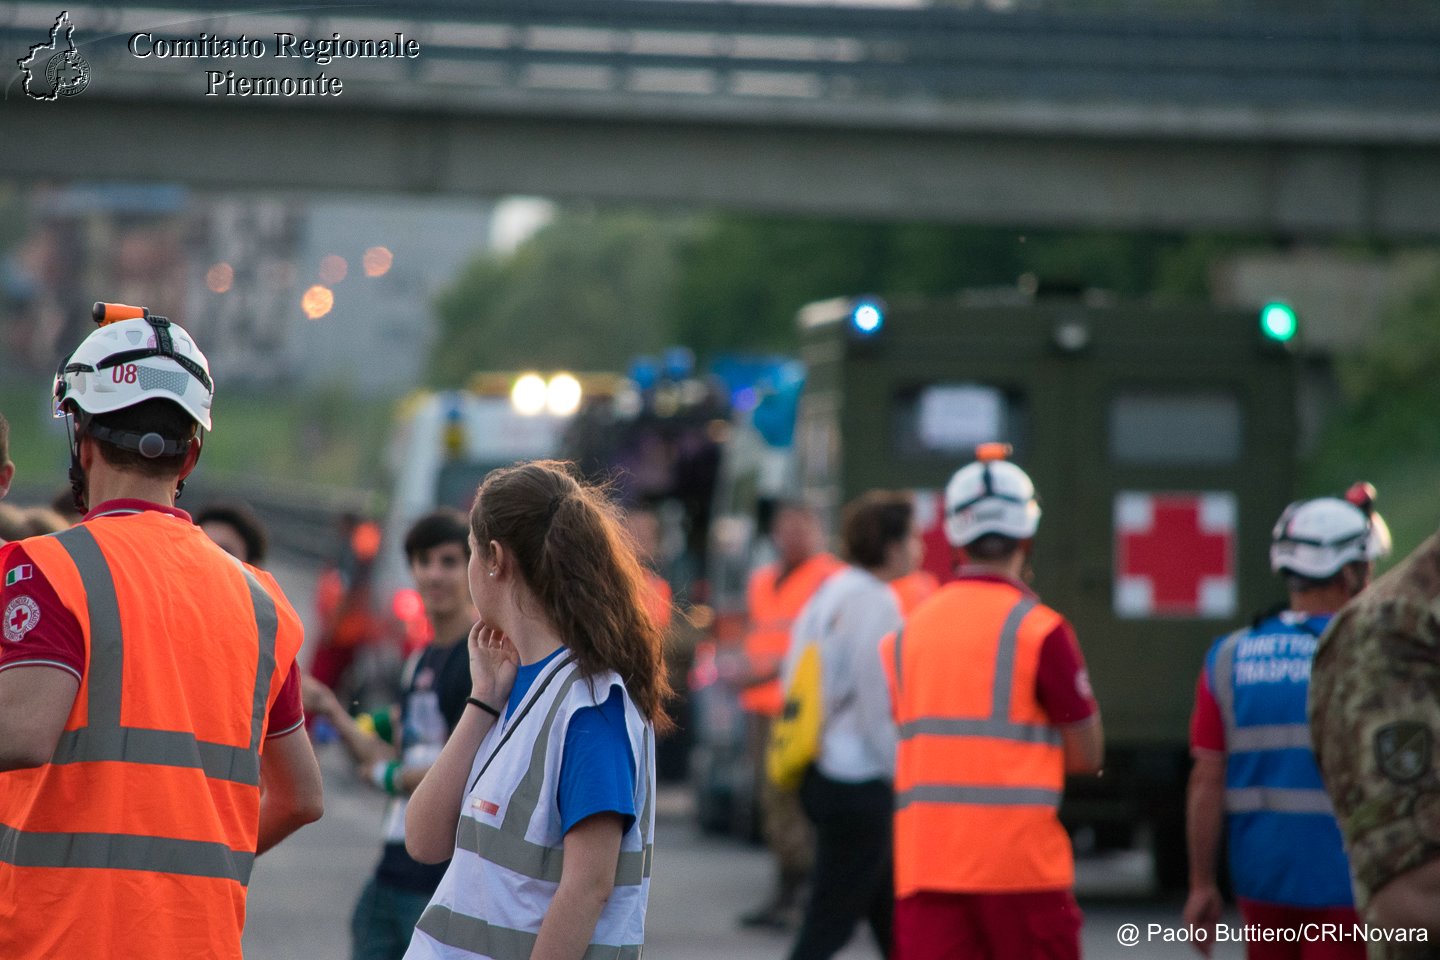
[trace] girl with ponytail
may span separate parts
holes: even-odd
[[[577,960],[593,947],[608,956],[638,957],[643,943],[654,821],[654,738],[671,724],[663,709],[670,692],[662,654],[662,633],[648,611],[643,571],[614,507],[602,492],[575,479],[568,464],[542,460],[493,471],[481,484],[471,511],[470,589],[480,617],[468,637],[473,696],[441,756],[412,796],[405,824],[410,855],[423,862],[452,862],[419,923],[405,958]]]

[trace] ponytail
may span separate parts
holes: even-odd
[[[492,471],[480,486],[470,517],[471,530],[482,552],[493,539],[513,552],[520,576],[544,614],[576,658],[581,673],[588,678],[608,669],[620,674],[633,701],[660,733],[673,727],[664,705],[672,695],[663,655],[663,634],[647,609],[643,569],[621,523],[616,507],[600,488],[578,482],[571,474],[571,465],[556,461],[535,461]]]

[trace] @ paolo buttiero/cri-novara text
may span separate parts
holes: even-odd
[[[1213,931],[1205,927],[1173,926],[1150,921],[1143,929],[1135,923],[1124,923],[1119,926],[1116,934],[1118,942],[1124,947],[1136,947],[1151,943],[1308,943],[1347,942],[1367,944],[1374,942],[1429,942],[1429,931],[1424,928],[1387,928],[1360,923],[1312,922],[1292,927],[1276,928],[1255,924],[1239,926],[1217,925]]]
[[[204,69],[204,96],[340,96],[344,90],[344,81],[323,70],[314,75],[281,77],[247,74],[245,67],[252,62],[272,58],[279,61],[306,61],[318,67],[345,60],[398,60],[419,58],[420,42],[399,32],[383,39],[343,37],[338,31],[322,39],[301,37],[291,33],[276,32],[271,40],[243,34],[237,37],[218,37],[202,32],[198,37],[180,38],[161,37],[149,32],[139,32],[129,37],[127,47],[132,57],[141,60],[157,59],[164,60],[190,59],[210,62],[238,60],[240,69]]]

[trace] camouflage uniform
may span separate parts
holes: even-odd
[[[1324,633],[1314,659],[1310,686],[1309,713],[1314,751],[1341,825],[1349,855],[1357,908],[1364,916],[1373,892],[1400,874],[1440,857],[1440,775],[1434,754],[1440,735],[1440,537],[1438,533],[1343,609]],[[1371,944],[1369,956],[1374,960],[1436,956],[1440,944]]]

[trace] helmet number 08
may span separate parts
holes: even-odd
[[[120,364],[112,368],[112,379],[114,383],[134,384],[137,380],[138,374],[137,366],[134,364]]]

